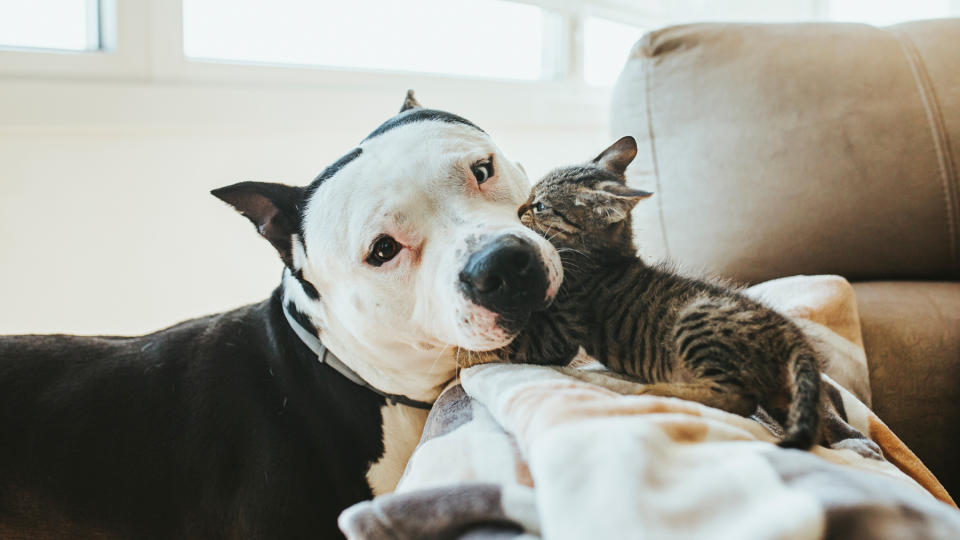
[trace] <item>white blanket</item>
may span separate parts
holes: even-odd
[[[833,409],[825,424],[829,444],[807,453],[775,447],[778,427],[762,418],[745,418],[683,400],[650,396],[628,396],[566,376],[555,369],[541,366],[491,364],[472,367],[436,402],[421,443],[410,460],[397,492],[350,508],[340,518],[341,527],[349,538],[488,538],[624,539],[629,538],[826,538],[960,538],[960,513],[934,477],[867,407],[869,386],[852,289],[841,277],[821,276],[791,278],[757,286],[750,291],[777,309],[804,320],[804,328],[829,359],[828,372],[858,394],[824,376]]]

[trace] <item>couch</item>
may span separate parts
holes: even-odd
[[[914,22],[883,28],[857,24],[696,24],[672,27],[647,34],[634,46],[614,90],[611,125],[615,135],[633,134],[642,150],[629,171],[630,183],[656,193],[635,210],[638,245],[647,259],[668,259],[692,270],[713,272],[748,284],[794,274],[839,274],[854,282],[871,381],[873,409],[933,471],[951,494],[960,495],[960,405],[960,184],[960,18]]]

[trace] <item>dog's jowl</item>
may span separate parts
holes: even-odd
[[[303,188],[245,181],[212,192],[246,216],[276,249],[284,264],[283,281],[268,300],[232,311],[189,321],[143,337],[0,336],[0,533],[1,538],[336,538],[336,517],[345,506],[393,488],[420,435],[430,404],[456,372],[455,349],[497,349],[510,341],[532,313],[550,302],[562,279],[558,255],[548,243],[519,224],[516,210],[528,194],[528,180],[479,127],[456,115],[420,107],[409,93],[401,110]]]

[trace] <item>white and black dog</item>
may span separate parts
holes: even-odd
[[[409,93],[402,109],[305,187],[245,182],[212,191],[252,221],[285,262],[282,283],[268,301],[191,321],[143,337],[0,336],[0,538],[324,538],[337,536],[336,518],[344,507],[393,488],[422,431],[429,405],[456,373],[456,348],[487,350],[508,344],[530,315],[553,300],[562,279],[560,261],[550,244],[521,225],[516,212],[528,195],[528,179],[476,125],[454,114],[422,108]]]

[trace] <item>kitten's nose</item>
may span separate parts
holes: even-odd
[[[471,255],[459,276],[462,290],[475,303],[500,314],[538,309],[544,304],[548,283],[546,267],[540,260],[538,252],[531,242],[513,235],[505,235],[492,241]]]

